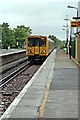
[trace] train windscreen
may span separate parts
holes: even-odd
[[[44,46],[45,48],[46,44],[46,39],[44,38],[28,38],[28,45],[29,47],[36,46]]]
[[[45,47],[46,45],[46,39],[45,38],[41,38],[40,42],[40,46]]]

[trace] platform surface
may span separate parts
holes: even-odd
[[[78,118],[78,68],[74,62],[70,59],[69,59],[68,55],[67,55],[62,51],[57,51],[57,54],[54,68],[53,69],[53,73],[52,77],[53,75],[52,81],[51,83],[49,92],[45,108],[44,118]]]

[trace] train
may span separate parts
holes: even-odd
[[[45,36],[39,35],[35,35],[27,37],[26,44],[26,55],[27,55],[29,60],[32,61],[43,61],[47,58],[50,53],[54,48],[54,41]]]

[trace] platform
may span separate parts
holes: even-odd
[[[75,118],[75,120],[79,119],[78,118],[78,66],[70,59],[69,59],[67,54],[61,50],[58,50],[57,53],[55,49],[51,54],[39,69],[28,83],[23,89],[13,102],[8,108],[3,115],[0,120],[3,118],[10,118],[10,119],[11,120],[11,118],[70,118],[72,120],[71,118]]]
[[[58,51],[57,54],[56,60],[54,68],[53,72],[54,71],[52,76],[53,76],[49,92],[47,100],[45,107],[45,111],[43,117],[46,118],[78,118],[78,67],[71,61],[73,60],[68,59],[68,56],[61,51]]]
[[[27,51],[24,49],[10,49],[8,50],[4,49],[0,49],[0,57],[3,56],[9,55],[15,53],[26,51],[25,52]]]

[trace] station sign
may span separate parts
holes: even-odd
[[[80,26],[80,21],[76,21],[78,20],[74,21],[71,21],[70,27],[71,25],[71,27],[75,27],[79,28]]]

